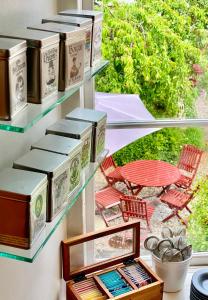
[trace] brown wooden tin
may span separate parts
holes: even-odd
[[[47,176],[43,174],[9,168],[0,172],[0,244],[27,249],[31,248],[32,245],[45,225],[46,217],[47,180]]]

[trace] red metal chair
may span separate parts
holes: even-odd
[[[122,217],[122,214],[120,208],[120,198],[123,194],[117,190],[110,186],[104,189],[97,192],[96,192],[95,196],[95,200],[97,208],[101,215],[106,225],[106,226],[110,226],[110,221],[112,221],[120,217]],[[111,211],[111,216],[106,216],[106,211],[107,211],[112,208],[116,208],[118,212],[112,214],[112,212]]]
[[[125,222],[129,222],[128,221],[130,217],[135,218],[142,219],[140,220],[145,220],[147,224],[147,228],[151,231],[150,225],[149,223],[152,216],[154,212],[155,208],[150,205],[145,201],[140,199],[135,196],[127,196],[123,195],[120,197],[121,209],[123,218]]]
[[[192,213],[188,205],[193,198],[196,192],[199,188],[199,186],[198,186],[193,190],[186,190],[185,192],[174,189],[171,189],[163,193],[160,197],[161,202],[167,204],[172,211],[173,212],[162,221],[162,222],[166,222],[167,221],[173,217],[176,216],[181,222],[187,226],[186,222],[179,214],[184,208],[190,213]]]
[[[180,178],[175,184],[178,187],[185,189],[190,188],[191,185],[196,175],[199,165],[203,152],[203,151],[199,149],[192,145],[184,145],[181,153],[180,156],[177,166],[180,170],[182,174]]]

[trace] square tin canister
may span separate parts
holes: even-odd
[[[0,107],[0,119],[5,120],[10,120],[20,111],[27,105],[27,74],[26,51],[26,41],[21,40],[18,41],[15,39],[0,38],[0,100],[1,98]]]
[[[102,27],[103,13],[99,11],[84,10],[74,9],[68,9],[70,10],[66,10],[59,12],[60,15],[82,17],[88,18],[92,20],[93,27],[92,28],[92,41],[91,60],[91,66],[95,65],[100,61],[102,56],[101,52],[102,38]]]
[[[47,176],[43,174],[9,168],[1,171],[0,174],[0,244],[27,249],[31,248],[32,244],[38,237],[44,227],[45,227],[46,217],[47,182]]]
[[[78,84],[83,81],[84,73],[84,66],[85,44],[85,30],[82,28],[63,24],[51,23],[46,23],[42,24],[35,25],[28,27],[30,29],[57,33],[60,35],[59,58],[59,90],[63,91]]]
[[[26,29],[16,29],[13,31],[8,31],[0,32],[0,36],[3,37],[18,39],[23,39],[27,41],[27,96],[28,102],[39,104],[44,102],[47,97],[58,91],[58,75],[59,53],[59,35],[54,33],[37,31]]]
[[[70,138],[63,137],[61,136],[48,134],[42,138],[36,143],[32,145],[31,149],[37,149],[58,153],[63,155],[67,155],[69,158],[69,183],[70,181],[69,191],[72,192],[75,190],[80,183],[81,164],[82,148],[83,142],[80,140],[78,140]]]
[[[85,71],[87,71],[90,69],[91,61],[91,52],[92,32],[92,20],[88,18],[84,18],[69,16],[55,15],[50,18],[48,18],[42,19],[42,23],[46,23],[50,22],[64,24],[70,25],[83,28],[85,31]]]
[[[47,210],[46,220],[50,221],[63,209],[66,204],[68,200],[69,190],[69,157],[55,153],[34,149],[27,153],[23,156],[14,162],[13,167],[17,169],[29,170],[35,172],[47,174],[48,180],[48,189]]]
[[[105,145],[105,135],[106,125],[107,115],[105,112],[97,111],[92,109],[78,108],[77,108],[73,110],[73,111],[66,115],[66,119],[74,120],[75,121],[90,122],[92,125],[92,140],[91,145],[92,143],[91,158],[91,162],[95,162],[96,161],[98,157],[104,149]]]
[[[60,120],[46,129],[46,134],[52,134],[80,140],[83,142],[82,149],[81,167],[83,168],[89,165],[90,161],[91,151],[91,144],[92,128],[92,124],[90,123],[67,120],[61,119],[63,120]]]

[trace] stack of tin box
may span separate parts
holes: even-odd
[[[42,32],[25,29],[15,29],[14,31],[0,32],[0,37],[6,37],[6,38],[26,40],[27,42],[27,96],[28,102],[30,102],[38,104],[43,102],[49,96],[58,90],[58,73],[59,51],[59,35],[57,34],[46,32]]]
[[[62,91],[82,82],[84,75],[84,66],[85,44],[85,30],[81,28],[73,26],[63,24],[51,23],[45,23],[43,24],[34,25],[27,28],[42,31],[46,31],[50,32],[59,33],[60,37],[60,45],[59,52],[60,50],[59,61],[59,90]]]

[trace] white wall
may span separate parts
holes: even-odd
[[[61,268],[60,241],[66,238],[68,234],[73,235],[83,232],[83,206],[82,198],[80,198],[76,205],[72,209],[68,217],[57,229],[33,264],[26,263],[0,257],[0,300],[61,300],[65,299],[65,284],[61,279]],[[30,24],[39,23],[42,17],[49,16],[57,12],[57,9],[63,9],[69,7],[76,7],[76,1],[54,0],[0,0],[0,31],[10,28],[16,28],[20,26],[26,26]],[[30,145],[43,136],[47,127],[76,106],[80,104],[80,95],[78,92],[73,98],[49,114],[24,134],[20,134],[0,131],[0,168],[7,166],[11,166],[13,161],[29,150]],[[74,220],[80,218],[80,221],[75,223]],[[82,2],[79,0],[79,8]]]

